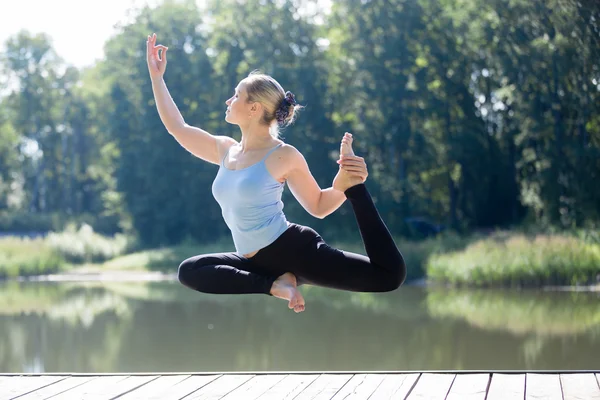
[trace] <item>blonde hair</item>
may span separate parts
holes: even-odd
[[[286,98],[286,94],[290,95],[291,93],[286,93],[281,85],[272,77],[255,70],[250,73],[247,77],[243,79],[247,94],[247,102],[258,102],[262,104],[264,112],[258,122],[269,127],[269,132],[273,138],[278,138],[280,128],[284,128],[292,124],[297,117],[297,112],[304,107],[297,104],[290,104],[284,101]],[[283,116],[282,120],[278,121],[278,115]]]

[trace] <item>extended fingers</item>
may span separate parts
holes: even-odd
[[[346,171],[366,176],[368,173],[367,166],[364,160],[338,160],[337,163],[340,164],[341,168]]]
[[[157,50],[157,46],[155,46],[156,38],[155,34],[151,35],[148,35],[147,42],[147,50],[150,55],[158,55]]]
[[[369,173],[363,168],[358,168],[346,167],[342,167],[343,170],[350,173],[362,175],[366,175]]]
[[[362,158],[358,159],[348,159],[342,158],[341,160],[337,160],[336,163],[337,163],[343,167],[353,166],[358,167],[362,167],[366,168],[366,164]]]
[[[364,160],[364,158],[359,156],[347,155],[340,155],[340,159],[357,160]]]
[[[342,163],[340,165],[342,169],[350,171],[367,171],[367,167],[366,164],[354,164]]]
[[[366,166],[366,162],[365,164],[364,160],[351,160],[343,159],[341,160],[336,161],[338,164],[345,165],[365,166]]]

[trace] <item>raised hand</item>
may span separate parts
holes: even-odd
[[[333,182],[333,188],[342,192],[352,186],[365,182],[368,176],[368,170],[364,158],[355,156],[352,147],[353,138],[351,133],[346,132],[340,144],[340,159],[336,161],[339,165],[339,170]]]
[[[355,156],[351,156],[341,155],[339,160],[337,162],[341,167],[341,169],[347,172],[350,176],[358,178],[364,183],[368,176],[368,171],[366,163],[363,157]]]
[[[156,45],[156,35],[154,32],[153,35],[149,35],[147,41],[147,62],[150,75],[151,79],[161,79],[163,76],[166,69],[167,61],[166,55],[168,47],[161,45]],[[160,56],[159,55],[159,50],[161,51]]]

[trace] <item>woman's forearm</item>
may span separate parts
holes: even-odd
[[[319,201],[317,210],[317,214],[321,219],[332,213],[336,210],[343,204],[346,199],[345,193],[334,189],[331,187],[321,191],[321,195]]]
[[[171,133],[178,127],[183,126],[185,122],[169,92],[164,79],[152,79],[152,88],[157,109],[162,122],[167,130]]]

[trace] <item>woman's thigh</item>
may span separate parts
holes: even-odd
[[[186,286],[199,291],[209,293],[268,293],[273,282],[277,277],[251,260],[232,252],[213,253],[194,256],[187,259],[180,264],[178,274],[179,281]]]
[[[257,265],[272,274],[280,275],[286,272],[293,272],[300,282],[337,289],[366,292],[380,292],[394,290],[399,286],[398,274],[372,264],[369,258],[363,255],[334,248],[327,244],[315,230],[309,227],[293,224],[293,226],[272,245],[260,251],[252,259]]]
[[[319,286],[343,290],[363,292],[385,292],[397,289],[400,285],[399,276],[386,269],[373,264],[367,256],[335,248],[320,240],[303,252],[301,257],[294,261],[294,273],[307,283]]]

